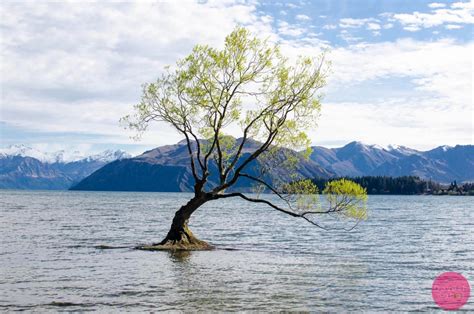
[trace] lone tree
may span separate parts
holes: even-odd
[[[161,121],[170,125],[185,138],[189,155],[189,164],[194,180],[194,196],[176,212],[169,231],[161,243],[140,247],[144,249],[208,249],[213,247],[194,236],[187,224],[191,215],[206,202],[234,197],[268,206],[290,216],[303,219],[318,227],[323,227],[314,220],[319,215],[333,216],[358,221],[366,218],[366,191],[358,185],[348,180],[332,181],[323,191],[327,199],[327,208],[322,209],[317,188],[311,181],[298,175],[298,165],[301,158],[310,156],[310,141],[304,131],[315,127],[320,109],[320,96],[316,94],[325,84],[327,65],[323,55],[316,57],[299,57],[297,61],[291,62],[280,53],[278,46],[254,37],[245,28],[236,28],[225,40],[224,48],[220,50],[204,45],[197,45],[187,57],[177,62],[176,66],[167,68],[164,74],[155,82],[144,85],[141,102],[135,106],[135,114],[122,118],[125,125],[141,134],[152,121]],[[278,196],[271,198],[246,193],[235,187],[244,181],[254,183],[254,192],[270,192]],[[237,139],[229,135],[241,131],[241,137]]]

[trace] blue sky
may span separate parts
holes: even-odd
[[[333,65],[333,72],[324,91],[322,115],[311,135],[314,144],[332,147],[342,145],[354,140],[380,145],[397,144],[425,150],[440,145],[473,144],[472,70],[474,1],[402,1],[398,0],[306,1],[227,1],[114,2],[88,2],[4,1],[0,4],[1,16],[1,70],[0,147],[22,143],[47,151],[63,149],[80,150],[91,153],[110,148],[120,148],[135,154],[150,148],[179,141],[180,136],[164,125],[155,125],[138,143],[130,139],[131,134],[117,124],[120,117],[130,112],[132,105],[139,100],[141,84],[155,80],[165,66],[185,56],[196,43],[220,46],[225,36],[237,25],[242,25],[259,35],[280,43],[283,52],[290,57],[300,55],[314,55],[327,48]]]

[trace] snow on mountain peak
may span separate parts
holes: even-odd
[[[31,157],[39,160],[43,162],[48,162],[50,158],[51,157],[47,154],[35,149],[22,144],[19,144],[15,145],[11,145],[5,148],[1,148],[0,151],[0,156],[14,156]]]
[[[95,161],[110,162],[115,160],[124,159],[132,157],[130,154],[122,150],[112,150],[108,149],[101,153],[97,154],[87,157],[88,162],[89,161]]]
[[[375,149],[383,150],[384,148],[382,146],[377,144],[373,144],[373,145],[368,146]]]
[[[0,148],[0,157],[14,156],[31,157],[46,163],[66,163],[79,161],[83,160],[88,161],[93,161],[110,162],[119,159],[129,158],[132,156],[123,150],[111,150],[109,149],[101,153],[87,156],[78,151],[71,151],[61,150],[54,152],[42,152],[34,148],[32,148],[22,144],[11,145],[6,148]]]
[[[414,149],[401,145],[395,145],[392,144],[388,145],[386,150],[393,153],[395,152],[396,153],[407,156],[410,155],[419,155],[420,153],[420,152]]]

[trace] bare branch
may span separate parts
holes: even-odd
[[[257,199],[249,197],[242,193],[236,192],[237,193],[232,193],[213,196],[216,199],[235,197],[239,197],[247,201],[249,201],[255,203],[260,203],[265,204],[279,211],[289,215],[293,217],[297,217],[302,218],[309,222],[310,223],[322,229],[327,230],[325,227],[323,227],[315,222],[311,220],[303,215],[286,210],[278,206],[267,200],[261,199]]]

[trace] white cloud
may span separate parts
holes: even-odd
[[[472,102],[472,52],[474,48],[474,43],[458,43],[452,40],[444,39],[428,42],[409,39],[401,39],[394,42],[367,43],[353,44],[347,47],[332,48],[328,56],[332,63],[332,73],[330,77],[327,93],[338,94],[343,88],[355,87],[368,82],[374,84],[380,80],[394,78],[401,78],[406,82],[411,82],[417,92],[408,89],[407,93],[420,94],[431,97],[437,102],[441,99],[447,107],[471,110]],[[321,48],[301,47],[296,48],[289,42],[283,47],[285,55],[317,55]]]
[[[416,11],[412,13],[388,14],[389,17],[400,22],[404,27],[405,30],[414,31],[424,28],[429,28],[442,25],[447,23],[470,24],[474,24],[474,0],[469,1],[471,2],[461,2],[453,3],[449,9],[443,8],[434,10],[430,13],[421,13]]]
[[[445,108],[442,100],[418,98],[398,98],[394,99],[387,99],[377,102],[357,102],[323,103],[320,122],[317,130],[310,134],[315,144],[327,142],[332,142],[336,139],[341,142],[345,143],[356,140],[371,144],[388,145],[394,143],[423,150],[442,145],[473,144],[472,134],[466,131],[472,128],[471,116],[469,111],[459,107]]]
[[[308,21],[312,19],[308,16],[303,14],[297,14],[295,18],[300,21]]]
[[[245,25],[262,37],[271,36],[276,37],[271,28],[272,17],[258,15],[255,6],[226,2],[211,2],[200,4],[194,2],[76,3],[55,3],[41,2],[24,4],[10,2],[0,6],[2,19],[0,25],[2,32],[0,55],[0,83],[2,88],[1,103],[1,120],[11,125],[27,129],[48,132],[71,132],[100,134],[112,141],[129,141],[128,136],[118,125],[119,118],[130,110],[132,104],[138,101],[141,91],[140,84],[155,80],[165,65],[172,64],[179,58],[187,54],[196,43],[206,43],[221,46],[224,38],[238,24]]]
[[[411,32],[416,32],[422,29],[418,26],[414,25],[409,25],[404,27],[403,28],[403,29]]]
[[[260,16],[260,18],[261,22],[262,22],[267,25],[270,25],[274,20],[274,18],[272,16],[268,15],[262,15],[264,16]]]
[[[98,134],[95,141],[129,144],[128,134],[121,129],[116,121],[130,110],[132,105],[140,99],[140,84],[154,80],[165,65],[171,64],[188,53],[197,42],[222,47],[223,38],[238,24],[247,26],[259,36],[280,40],[286,56],[315,55],[327,44],[307,29],[280,20],[272,30],[273,17],[259,13],[254,5],[229,2],[209,2],[202,4],[191,2],[153,2],[92,4],[88,3],[54,3],[54,11],[49,3],[14,3],[2,4],[2,33],[0,55],[2,61],[0,65],[2,94],[1,120],[18,127],[43,132]],[[462,44],[448,39],[428,42],[404,39],[399,41],[368,44],[352,44],[347,47],[333,48],[329,56],[333,62],[333,72],[327,90],[328,95],[340,93],[346,86],[352,86],[357,92],[357,86],[386,78],[402,78],[413,85],[413,90],[405,91],[417,96],[368,102],[352,101],[323,105],[323,116],[315,138],[350,140],[360,139],[370,143],[385,144],[385,137],[392,143],[416,146],[425,145],[465,143],[472,128],[466,119],[472,118],[472,43]],[[361,40],[350,33],[363,27],[372,31],[374,36],[380,29],[380,19],[340,19],[340,24],[344,26],[339,36],[350,43]],[[141,144],[158,145],[176,142],[180,137],[165,125],[158,125],[147,134]],[[416,19],[401,25],[412,30],[418,30],[429,22]],[[469,11],[468,5],[455,2],[448,10]],[[446,27],[464,23],[445,21]],[[336,25],[327,24],[322,29],[336,29]],[[393,27],[393,23],[386,23],[381,27],[387,29]]]
[[[451,8],[456,9],[463,9],[473,10],[474,8],[474,1],[472,0],[468,0],[470,1],[452,3]]]
[[[381,35],[380,31],[382,28],[379,23],[381,22],[378,19],[372,18],[357,19],[349,18],[344,18],[339,20],[339,27],[343,29],[337,36],[350,43],[363,39],[359,37],[356,37],[349,33],[348,29],[353,29],[360,28],[365,26],[366,30],[372,31],[372,35],[377,36]],[[336,26],[330,25],[326,25],[322,27],[325,29],[331,29]]]
[[[378,23],[374,23],[370,22],[372,23],[367,23],[367,27],[366,25],[367,30],[380,30],[381,28],[381,27]]]
[[[364,81],[393,77],[404,77],[410,80],[416,85],[418,90],[427,92],[432,95],[434,99],[441,97],[447,100],[453,106],[458,106],[464,108],[470,108],[472,101],[472,61],[471,54],[474,47],[473,43],[462,44],[447,40],[440,40],[432,42],[415,41],[410,39],[403,39],[395,42],[386,42],[370,44],[361,44],[353,45],[348,48],[339,48],[332,51],[331,56],[333,63],[334,72],[330,81],[336,85],[333,90],[337,90],[337,86],[344,86],[348,84],[359,84]]]
[[[340,32],[337,36],[339,37],[348,43],[353,43],[358,41],[362,39],[362,37],[353,36],[350,32],[345,29],[344,29],[340,31]]]
[[[342,28],[358,28],[363,26],[369,23],[374,22],[379,22],[379,20],[372,18],[357,19],[351,18],[343,18],[339,20],[339,26]]]
[[[293,25],[292,25],[285,21],[280,21],[278,24],[278,34],[286,36],[295,37],[296,37],[300,36],[304,34],[306,30],[303,28]]]
[[[462,25],[454,24],[449,24],[444,27],[449,30],[460,29],[464,27]]]
[[[428,4],[428,7],[431,8],[443,8],[447,5],[443,3],[435,3],[437,2]]]
[[[293,3],[286,3],[286,6],[291,9],[295,9],[300,7],[300,6]]]
[[[328,30],[332,30],[337,29],[337,25],[333,24],[326,24],[328,25],[324,25],[323,28],[324,29]]]
[[[310,135],[315,144],[337,140],[344,143],[354,140],[385,145],[395,143],[421,149],[428,149],[438,145],[473,144],[472,113],[472,64],[471,53],[474,48],[474,43],[458,43],[447,39],[430,42],[417,41],[410,39],[402,39],[394,42],[356,44],[331,50],[328,57],[332,61],[333,69],[325,91],[328,98],[336,98],[346,94],[348,101],[323,101],[322,115],[317,128]],[[370,91],[380,89],[383,85],[387,90],[365,102],[367,87]],[[397,90],[400,80],[414,87],[403,87],[400,95],[390,90]],[[300,48],[297,53],[306,55],[317,53],[310,48]],[[285,54],[292,54],[292,49],[286,49]]]

